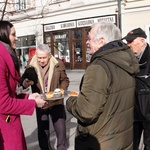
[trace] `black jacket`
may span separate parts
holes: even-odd
[[[148,44],[147,44],[146,48],[139,62],[140,66],[140,71],[136,76],[136,85],[135,102],[135,116],[134,114],[135,121],[150,121],[150,48]]]

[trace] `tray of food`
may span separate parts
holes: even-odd
[[[58,100],[62,99],[66,96],[78,96],[78,92],[71,91],[60,89],[62,88],[57,88],[53,91],[51,91],[41,94],[41,97],[45,100]]]
[[[45,100],[59,100],[64,98],[64,90],[62,89],[57,88],[53,91],[51,91],[41,94],[41,97]]]

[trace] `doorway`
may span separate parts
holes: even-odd
[[[84,69],[86,68],[88,63],[89,63],[87,51],[86,42],[87,36],[89,29],[90,28],[78,28],[74,29],[60,31],[48,32],[44,34],[44,42],[50,46],[51,47],[51,51],[55,58],[61,59],[64,63],[67,69]]]

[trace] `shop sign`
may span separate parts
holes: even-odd
[[[62,34],[64,35],[55,35],[55,39],[65,39],[66,38],[66,34]]]
[[[60,30],[72,28],[76,28],[76,21],[69,21],[71,22],[66,22],[54,24],[46,25],[44,26],[44,30],[45,32],[49,31]]]
[[[95,23],[102,21],[108,21],[114,23],[116,23],[116,16],[114,15],[110,15],[112,16],[108,16],[98,17],[92,18],[80,20],[72,21],[59,23],[47,25],[44,25],[44,32],[59,30],[74,28],[76,28],[90,26]]]
[[[90,26],[95,23],[94,19],[88,19],[84,20],[81,20],[77,21],[77,27],[81,27]]]
[[[104,21],[113,22],[111,23],[116,23],[115,16],[109,16],[107,17],[102,17],[96,18],[96,22]]]
[[[90,26],[95,23],[102,21],[108,21],[114,23],[115,23],[115,16],[108,16],[104,17],[99,17],[90,19],[78,20],[77,21],[77,27],[81,27]]]

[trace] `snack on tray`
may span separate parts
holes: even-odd
[[[67,94],[70,96],[78,96],[78,93],[77,93],[73,91],[72,91]]]
[[[47,99],[48,98],[49,99],[54,97],[54,93],[51,91],[45,93]]]
[[[28,80],[28,85],[33,85],[35,83],[31,80]]]
[[[62,94],[63,96],[64,94],[64,89],[60,88],[60,90]]]

